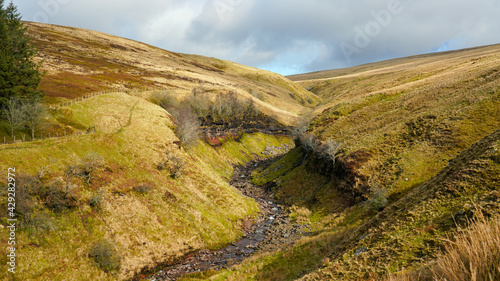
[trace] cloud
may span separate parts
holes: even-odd
[[[447,49],[456,49],[496,43],[500,43],[500,35],[496,29],[500,24],[500,19],[497,15],[500,8],[499,0],[480,0],[476,1],[460,0],[381,0],[359,1],[321,0],[186,0],[182,1],[166,0],[143,0],[139,2],[131,0],[86,0],[40,0],[36,1],[14,0],[23,16],[28,19],[45,14],[48,22],[97,30],[146,42],[169,50],[186,53],[193,53],[225,59],[286,74],[344,67],[380,60]]]

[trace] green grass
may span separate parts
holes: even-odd
[[[269,136],[258,133],[242,136],[241,141],[227,140],[223,146],[216,148],[200,141],[197,146],[188,150],[180,149],[172,143],[176,138],[172,130],[172,123],[163,109],[140,98],[121,93],[104,95],[81,102],[68,108],[61,124],[78,124],[96,127],[96,133],[0,146],[1,170],[14,166],[19,174],[34,175],[44,167],[48,167],[49,173],[43,183],[48,185],[54,180],[67,181],[65,171],[69,165],[74,165],[90,154],[98,154],[104,159],[105,165],[102,170],[92,174],[95,179],[89,186],[76,178],[73,182],[77,187],[78,208],[55,214],[46,209],[39,198],[35,214],[48,213],[47,226],[54,225],[53,229],[46,231],[20,230],[19,235],[22,247],[19,252],[21,270],[17,277],[28,280],[37,276],[43,279],[60,280],[70,278],[74,280],[113,280],[133,277],[130,270],[138,270],[164,260],[166,256],[175,256],[188,252],[192,248],[217,248],[234,240],[241,235],[241,222],[257,215],[259,208],[254,200],[244,197],[228,184],[227,180],[232,174],[233,165],[242,163],[261,153],[267,145],[279,145],[290,142],[289,138]],[[119,272],[103,273],[88,256],[89,244],[101,238],[110,239],[117,246],[117,250],[122,259],[122,266]],[[173,179],[167,171],[156,170],[156,165],[166,157],[165,150],[170,150],[185,160],[184,174]],[[91,197],[102,190],[104,198],[103,207],[98,211],[92,210],[88,203]],[[152,188],[144,194],[133,191],[140,184],[148,184]],[[25,262],[29,256],[30,263]]]

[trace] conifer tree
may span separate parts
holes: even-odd
[[[11,2],[6,8],[4,4],[4,0],[0,0],[0,108],[4,107],[9,99],[16,97],[23,99],[41,98],[41,92],[37,89],[41,79],[40,64],[33,61],[36,51],[31,43],[31,38],[27,33],[27,29],[21,21],[21,17],[17,10],[17,7]]]

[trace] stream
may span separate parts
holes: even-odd
[[[253,224],[243,229],[244,234],[240,239],[229,244],[223,248],[216,250],[199,250],[186,255],[176,263],[165,267],[157,272],[142,279],[133,279],[136,280],[148,280],[152,281],[169,280],[176,280],[181,277],[188,274],[209,270],[219,270],[239,263],[257,252],[265,252],[275,250],[286,244],[290,244],[306,234],[306,226],[291,222],[287,213],[281,206],[277,204],[272,194],[263,187],[255,186],[248,180],[252,171],[258,168],[269,164],[271,160],[265,160],[251,162],[243,166],[238,166],[234,168],[234,175],[229,183],[236,188],[244,195],[253,198],[259,203],[261,210],[261,214]]]

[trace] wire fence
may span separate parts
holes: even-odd
[[[60,110],[61,108],[70,106],[88,99],[98,96],[111,93],[118,93],[118,92],[130,94],[135,94],[148,91],[157,91],[174,90],[179,89],[176,87],[156,87],[152,88],[146,88],[124,89],[110,89],[89,93],[77,98],[66,101],[56,104],[48,105],[48,109],[53,110]]]
[[[11,137],[4,136],[2,141],[0,139],[0,145],[26,142],[49,139],[73,136],[89,134],[95,132],[95,127],[90,127],[86,130],[76,131],[69,131],[65,130],[48,133],[36,133],[34,139],[31,134],[18,134]],[[100,95],[119,92],[133,95],[139,93],[149,91],[156,91],[175,90],[179,88],[173,87],[156,87],[154,88],[150,88],[120,89],[110,89],[89,93],[75,99],[70,100],[66,101],[56,104],[48,105],[47,108],[52,111],[57,111],[61,109]]]
[[[85,131],[68,131],[64,130],[60,132],[59,131],[50,133],[36,133],[34,140],[31,135],[27,134],[14,135],[13,137],[8,137],[4,136],[0,144],[2,145],[15,143],[19,143],[35,141],[65,137],[76,136],[83,135],[95,132],[95,130],[90,130]]]

